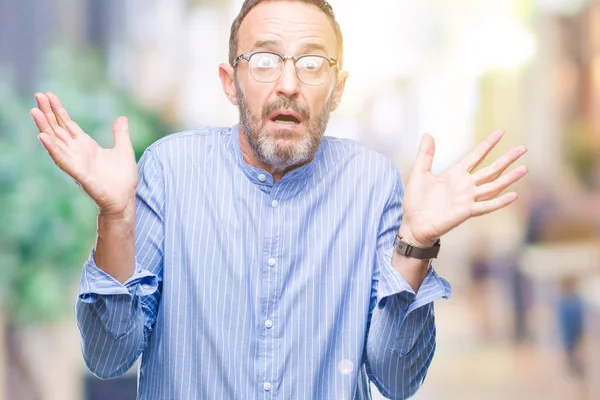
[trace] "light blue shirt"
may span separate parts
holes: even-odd
[[[95,266],[93,249],[83,269],[76,311],[84,358],[91,371],[101,378],[114,378],[126,372],[141,355],[137,398],[146,399],[371,399],[369,380],[386,396],[401,400],[412,395],[423,383],[436,348],[433,300],[450,295],[450,286],[431,269],[417,295],[391,264],[394,239],[401,223],[403,186],[397,167],[387,158],[352,141],[325,136],[314,159],[275,182],[268,172],[249,166],[242,158],[237,127],[220,129],[203,128],[167,136],[148,148],[140,161],[137,192],[136,273],[123,285]]]

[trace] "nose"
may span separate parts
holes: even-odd
[[[282,74],[280,78],[277,82],[276,90],[278,95],[284,96],[290,98],[297,97],[300,83],[297,76],[293,60],[285,60]]]

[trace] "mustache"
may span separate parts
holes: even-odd
[[[280,98],[278,99],[266,104],[263,108],[262,113],[262,119],[266,119],[274,112],[282,109],[286,109],[291,110],[296,113],[301,117],[303,121],[308,121],[310,116],[310,112],[308,108],[289,98]]]

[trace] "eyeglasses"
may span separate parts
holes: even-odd
[[[264,51],[253,51],[241,55],[236,58],[233,63],[233,68],[242,60],[247,60],[249,65],[249,69],[252,76],[256,81],[264,83],[269,83],[277,81],[282,75],[284,68],[286,59],[293,60],[298,79],[304,84],[312,86],[317,86],[326,82],[333,67],[338,65],[337,59],[330,57],[310,54],[297,56],[285,56],[276,52]]]

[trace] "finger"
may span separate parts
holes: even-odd
[[[54,114],[51,107],[50,102],[48,98],[45,94],[41,93],[36,93],[35,97],[38,104],[38,108],[41,110],[53,131],[58,125],[58,123]]]
[[[477,185],[481,185],[495,180],[504,173],[506,169],[521,157],[528,152],[526,146],[519,146],[512,149],[494,162],[494,163],[487,167],[482,169],[474,174],[473,176]]]
[[[55,134],[58,139],[68,147],[69,147],[73,139],[71,135],[64,129],[62,127],[58,127],[55,131]]]
[[[528,172],[528,168],[524,166],[520,166],[514,170],[487,184],[477,187],[475,197],[476,201],[483,201],[491,199],[495,197],[511,185],[524,177]]]
[[[58,167],[64,170],[66,165],[67,154],[67,150],[64,143],[59,140],[57,140],[51,135],[45,132],[41,132],[38,137],[43,146],[46,150],[52,159]]]
[[[116,148],[129,150],[132,149],[132,146],[129,134],[129,130],[128,119],[125,117],[119,117],[114,121],[113,125],[114,147]]]
[[[426,133],[422,138],[420,144],[414,168],[416,171],[425,172],[430,172],[432,167],[434,155],[435,155],[435,142],[432,136]]]
[[[49,100],[51,108],[56,118],[59,125],[64,129],[66,129],[66,123],[71,119],[66,110],[63,106],[59,98],[53,93],[49,92],[45,94]]]
[[[66,123],[66,130],[68,131],[72,138],[76,139],[81,135],[85,134],[85,132],[81,129],[79,125],[72,120],[68,120]]]
[[[505,133],[499,129],[491,134],[470,153],[460,162],[464,167],[464,169],[470,172],[474,170],[485,158],[489,153],[496,145],[500,140]]]
[[[49,124],[43,113],[40,109],[36,108],[32,108],[30,111],[30,115],[31,115],[37,127],[40,132],[53,132],[52,128]]]
[[[515,192],[511,192],[490,200],[479,202],[475,202],[473,205],[471,215],[474,217],[484,215],[496,211],[505,207],[511,204],[518,199],[518,194]]]

